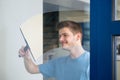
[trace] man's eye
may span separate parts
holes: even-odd
[[[63,37],[67,37],[69,35],[65,34],[62,34],[64,35],[59,35],[59,38]]]
[[[62,35],[65,37],[67,37],[67,35]]]

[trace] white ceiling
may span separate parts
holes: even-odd
[[[58,5],[60,8],[60,10],[82,10],[89,11],[90,5],[90,0],[43,0],[43,2],[55,5]]]

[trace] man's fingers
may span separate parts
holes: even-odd
[[[19,50],[19,57],[21,57],[25,56],[26,52],[24,50],[24,46],[22,46]]]

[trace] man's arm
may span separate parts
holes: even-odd
[[[39,69],[38,65],[35,64],[30,57],[30,53],[29,49],[26,51],[24,51],[24,48],[26,47],[22,47],[19,51],[19,55],[23,57],[24,59],[24,64],[26,69],[29,73],[34,74],[39,73]]]

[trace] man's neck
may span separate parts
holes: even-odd
[[[70,50],[71,54],[70,53],[71,58],[74,58],[72,59],[77,58],[82,55],[85,51],[82,46],[76,46],[74,47]]]

